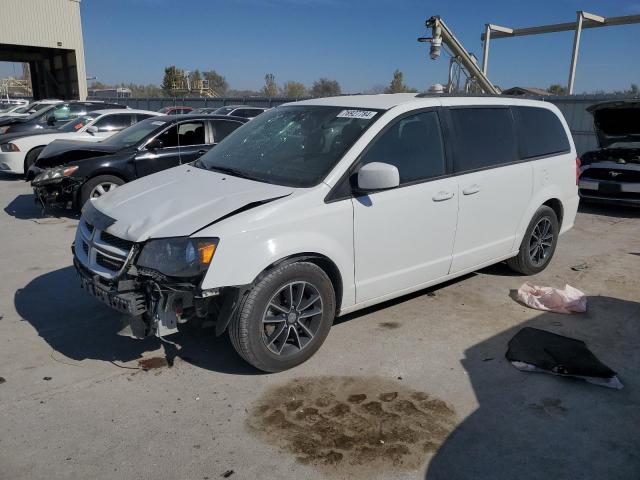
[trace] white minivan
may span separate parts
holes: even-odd
[[[227,330],[234,347],[247,362],[264,371],[282,371],[306,361],[323,343],[335,317],[434,285],[501,261],[527,276],[541,271],[550,263],[560,234],[572,228],[578,205],[576,152],[566,123],[558,109],[550,103],[495,96],[437,96],[412,94],[333,97],[303,101],[273,108],[241,127],[198,160],[131,182],[85,205],[74,243],[74,262],[84,289],[116,309],[130,314],[132,331],[139,337],[154,334],[161,337],[177,331],[178,323],[213,319],[218,336]]]

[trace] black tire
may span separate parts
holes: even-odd
[[[36,161],[39,155],[45,147],[44,146],[36,147],[29,151],[25,157],[24,166],[24,175],[28,180],[27,174],[29,169]]]
[[[92,197],[94,191],[99,185],[106,184],[113,184],[114,188],[122,185],[126,182],[117,176],[109,175],[98,175],[98,176],[91,178],[84,183],[80,189],[79,202],[78,208],[81,209],[86,202]]]
[[[266,372],[278,372],[292,368],[304,362],[316,352],[327,337],[335,316],[336,304],[334,288],[327,274],[317,265],[307,262],[296,262],[277,267],[260,280],[242,299],[228,329],[232,345],[241,357],[256,368]],[[289,285],[293,285],[290,296],[300,300],[291,302],[295,318],[297,309],[309,312],[303,306],[317,296],[320,298],[319,305],[321,312],[312,317],[296,318],[295,323],[289,324],[291,313],[278,313],[288,320],[282,320],[278,324],[263,323],[269,312],[279,312],[271,308],[277,298]],[[283,340],[279,344],[283,346],[281,355],[271,349],[276,349],[279,343],[266,343],[275,337]],[[282,327],[287,329],[283,336],[277,337],[276,332]],[[273,334],[267,336],[269,328],[273,328]],[[314,332],[311,337],[304,332]],[[312,304],[317,309],[317,300]]]
[[[554,254],[556,248],[559,232],[559,224],[558,219],[554,210],[547,206],[543,205],[535,213],[525,233],[517,256],[507,260],[507,264],[512,270],[525,275],[534,275],[544,270],[550,262]],[[548,240],[547,234],[541,234],[545,229],[548,224],[549,230],[549,234],[553,236]],[[540,243],[545,238],[546,242]]]

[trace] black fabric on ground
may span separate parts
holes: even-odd
[[[524,327],[508,343],[509,348],[505,355],[508,360],[522,362],[559,374],[603,378],[611,378],[617,374],[597,359],[593,353],[588,349],[583,341],[574,339],[531,327]]]

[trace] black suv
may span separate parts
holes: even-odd
[[[94,101],[71,101],[51,105],[36,112],[26,117],[10,117],[0,118],[0,136],[7,133],[26,132],[33,130],[55,128],[67,122],[94,110],[129,108],[118,104]]]
[[[27,178],[33,178],[34,193],[43,206],[54,206],[67,208],[82,207],[87,200],[98,197],[116,187],[140,177],[196,160],[229,134],[249,120],[244,118],[214,115],[167,115],[146,119],[120,132],[101,142],[86,142],[75,140],[56,140],[48,145],[28,171]]]

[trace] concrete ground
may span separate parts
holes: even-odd
[[[0,378],[0,479],[215,479],[291,478],[442,479],[640,479],[640,213],[614,208],[581,208],[575,228],[562,238],[550,268],[534,278],[515,277],[501,264],[442,286],[339,319],[319,352],[307,364],[280,374],[262,374],[243,364],[224,337],[216,339],[210,330],[187,329],[173,337],[179,348],[151,339],[139,341],[117,335],[122,318],[80,290],[72,269],[70,248],[78,220],[72,216],[43,219],[25,183],[5,176],[0,179]],[[575,380],[516,371],[504,358],[508,340],[523,326],[534,326],[585,340],[594,353],[618,373],[625,389],[617,391]],[[589,313],[570,316],[545,313],[522,307],[509,294],[526,280],[562,288],[567,282],[589,294]],[[139,358],[166,357],[174,358],[173,366],[139,370]],[[576,272],[569,267],[581,264],[587,267]]]

